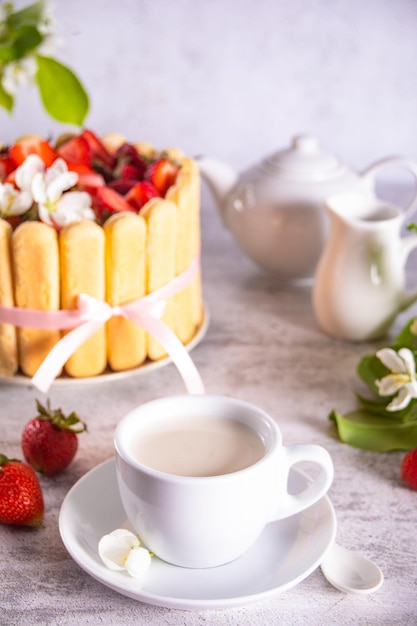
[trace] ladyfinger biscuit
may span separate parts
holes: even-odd
[[[181,163],[185,159],[185,155],[183,151],[177,148],[173,147],[165,149],[164,148],[163,152],[166,157],[172,161],[176,161],[177,163]]]
[[[141,213],[147,222],[146,275],[147,293],[150,293],[172,280],[175,276],[175,264],[178,221],[178,208],[173,202],[157,198],[150,201],[144,206]],[[166,352],[156,339],[148,334],[148,357],[154,361],[166,356]],[[161,319],[175,332],[175,305],[174,296],[167,299],[164,313]]]
[[[196,163],[193,159],[185,158],[181,171],[181,176],[189,183],[190,187],[192,226],[191,231],[192,237],[191,242],[192,258],[201,250],[201,234],[200,211],[200,199],[201,195],[200,184],[200,173]],[[201,272],[200,270],[192,284],[192,307],[194,323],[197,329],[202,324],[204,315],[204,310],[202,294],[202,283]]]
[[[180,176],[179,174],[176,184],[170,188],[167,194],[167,198],[176,204],[178,211],[178,228],[175,267],[175,271],[176,275],[180,273],[186,269],[191,259],[191,249],[190,245],[191,231],[190,199],[189,186],[180,181]],[[184,343],[188,342],[194,334],[194,324],[192,312],[192,296],[191,285],[189,285],[174,296],[175,310],[175,331],[180,340]]]
[[[113,215],[104,225],[106,241],[106,300],[112,306],[120,305],[138,299],[146,294],[146,221],[142,216],[127,212]],[[124,370],[140,365],[147,357],[146,334],[144,330],[135,323],[120,316],[110,318],[107,324],[107,343],[108,363],[113,370]]]
[[[147,142],[135,142],[134,146],[140,155],[146,158],[152,159],[157,157],[158,153],[156,149],[155,149],[153,145]]]
[[[11,257],[11,237],[12,229],[10,224],[4,220],[0,218],[0,306],[14,306],[14,298]],[[18,366],[18,358],[16,328],[10,324],[0,323],[0,375],[11,376],[16,373]]]
[[[86,220],[70,224],[62,229],[59,239],[61,270],[61,309],[73,309],[77,307],[77,300],[79,295],[84,293],[100,300],[105,300],[105,238],[103,229],[93,221]],[[105,325],[103,325],[77,349],[65,364],[65,370],[70,376],[77,377],[95,376],[103,372],[107,363]]]
[[[170,188],[166,197],[178,206],[178,234],[176,254],[176,274],[183,272],[189,265],[199,249],[199,196],[197,196],[195,188],[196,184],[193,175],[191,159],[184,159],[175,185]],[[175,296],[176,320],[176,333],[183,343],[188,343],[194,335],[197,327],[201,323],[202,313],[200,277],[198,275],[191,284]]]
[[[110,154],[114,154],[120,146],[127,142],[126,137],[121,134],[113,132],[109,132],[102,136],[101,140],[103,144]]]
[[[24,222],[17,227],[12,236],[12,257],[16,306],[24,308],[55,311],[59,309],[60,300],[59,285],[59,257],[57,233],[52,227],[40,222]],[[18,339],[19,361],[22,372],[32,377],[44,359],[60,338],[60,330],[28,328],[18,328]]]

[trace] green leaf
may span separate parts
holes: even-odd
[[[338,430],[338,435],[343,442],[355,447],[368,450],[383,452],[395,450],[409,450],[417,448],[417,421],[394,423],[363,410],[358,410],[347,413],[343,415],[334,410],[328,417],[335,422]]]
[[[60,122],[82,126],[85,118],[88,112],[89,104],[88,96],[81,83],[71,70],[54,59],[40,55],[37,55],[38,70],[36,78],[43,104],[49,115]]]
[[[8,93],[3,87],[1,81],[1,75],[0,77],[0,106],[7,110],[10,114],[12,112],[14,105],[14,100],[13,96]]]
[[[40,45],[44,38],[35,26],[29,25],[21,27],[16,34],[15,40],[13,45],[14,55],[14,59],[17,60],[22,58],[35,50]]]
[[[14,50],[13,43],[9,43],[5,44],[0,44],[0,61],[2,65],[4,65],[14,60],[15,56],[15,52]]]
[[[0,61],[4,65],[10,62],[17,61],[35,51],[45,38],[34,25],[24,25],[17,30],[10,33],[6,40],[0,43]]]
[[[375,354],[371,354],[362,358],[357,367],[357,373],[368,386],[375,395],[378,396],[378,389],[375,383],[375,381],[380,379],[389,374],[389,371]]]
[[[406,450],[417,448],[417,399],[412,399],[407,407],[399,411],[392,412],[385,409],[387,405],[395,394],[389,397],[380,397],[375,382],[390,373],[388,370],[374,353],[362,358],[357,367],[357,373],[374,394],[375,399],[369,399],[357,394],[361,408],[342,415],[334,410],[329,417],[336,423],[340,439],[347,444],[360,448],[377,451],[400,450]],[[398,351],[402,347],[410,349],[416,359],[417,351],[417,318],[412,318],[405,326],[395,340],[391,348]],[[415,334],[411,331],[415,328]]]
[[[411,332],[411,328],[415,328],[415,332],[417,332],[417,318],[411,318],[399,334],[395,340],[394,344],[394,348],[399,349],[402,347],[406,347],[415,352],[417,352],[417,334]]]
[[[417,401],[413,398],[407,407],[403,409],[395,411],[387,411],[385,407],[390,402],[391,398],[374,402],[358,394],[357,395],[358,399],[364,409],[373,414],[377,415],[395,423],[396,422],[404,422],[417,420]]]
[[[375,384],[375,381],[383,377],[389,373],[389,370],[382,363],[375,354],[370,354],[362,358],[357,368],[357,373],[375,394],[378,395],[378,390]],[[400,348],[405,347],[416,353],[417,351],[417,334],[411,332],[411,328],[415,328],[417,333],[417,318],[412,318],[405,326],[396,338],[392,346],[389,346],[398,351]]]
[[[8,26],[13,28],[18,29],[23,26],[27,25],[31,25],[35,26],[39,23],[42,18],[44,14],[45,4],[44,0],[40,0],[40,1],[28,6],[23,9],[10,14],[7,19]]]

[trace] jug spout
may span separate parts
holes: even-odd
[[[208,157],[198,157],[196,160],[203,178],[208,184],[217,203],[219,211],[224,222],[225,205],[227,197],[235,185],[238,179],[238,175],[233,168],[222,162],[216,159]]]

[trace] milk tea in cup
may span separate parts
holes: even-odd
[[[261,438],[252,428],[237,420],[206,416],[193,415],[171,419],[168,425],[163,420],[150,425],[130,442],[129,449],[133,458],[150,468],[158,471],[180,476],[197,477],[216,476],[236,472],[254,464],[262,458],[265,453],[265,447]]]
[[[219,566],[240,557],[256,542],[268,522],[295,514],[313,504],[327,492],[333,477],[332,461],[326,450],[316,445],[283,446],[280,430],[273,418],[257,407],[230,397],[206,395],[187,395],[165,398],[147,403],[135,409],[122,419],[115,431],[116,471],[121,500],[130,524],[149,550],[162,559],[177,566],[200,568]],[[320,465],[321,473],[302,494],[289,494],[287,488],[290,467],[300,461],[311,461]]]

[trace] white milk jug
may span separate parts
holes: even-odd
[[[360,194],[336,194],[326,200],[325,207],[330,220],[329,238],[318,263],[313,289],[313,306],[318,323],[324,331],[336,337],[353,341],[362,341],[376,339],[385,335],[397,315],[417,300],[417,292],[407,293],[405,267],[408,256],[417,245],[417,234],[401,237],[401,229],[405,221],[415,209],[415,203],[404,211],[389,203]]]

